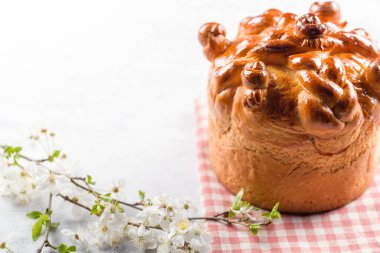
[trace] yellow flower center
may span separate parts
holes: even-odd
[[[22,169],[20,173],[20,177],[23,178],[27,177],[29,175]]]
[[[182,220],[178,222],[177,225],[177,229],[180,231],[184,231],[190,227],[190,222],[186,220]]]
[[[54,183],[55,183],[56,178],[54,173],[50,173],[48,178],[49,182]]]
[[[109,229],[108,226],[103,226],[101,229],[102,232],[104,233],[108,232]]]

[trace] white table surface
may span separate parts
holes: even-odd
[[[80,1],[76,0],[58,1],[0,1],[0,79],[1,87],[0,143],[13,143],[36,126],[51,126],[57,131],[60,142],[72,159],[78,160],[83,171],[106,183],[118,178],[126,178],[128,195],[135,197],[137,190],[144,189],[148,195],[164,193],[191,198],[200,206],[200,195],[196,161],[194,101],[197,97],[205,97],[208,63],[203,56],[197,38],[198,28],[205,22],[216,21],[225,25],[229,38],[234,37],[240,19],[246,16],[258,14],[268,8],[275,7],[300,14],[305,13],[312,1],[293,0],[261,1],[255,0],[233,1],[214,1],[208,0],[174,1]],[[25,212],[35,207],[20,208],[11,204],[8,200],[0,199],[0,239],[10,233],[14,234],[9,245],[18,252],[33,252],[37,245],[32,243],[30,233],[31,221],[25,218]],[[343,17],[348,19],[350,27],[364,26],[376,38],[380,38],[378,1],[346,1],[339,1],[343,11]],[[73,227],[73,220],[60,225]],[[56,219],[63,219],[64,215],[58,211]]]

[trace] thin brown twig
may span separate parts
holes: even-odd
[[[239,220],[233,220],[233,219],[218,217],[214,216],[212,217],[190,217],[189,220],[201,220],[217,222],[222,223],[228,225],[240,225],[248,228],[251,226],[249,225],[254,225],[267,226],[273,222],[268,220],[267,221],[254,223],[249,223],[243,222]]]
[[[78,180],[82,180],[82,181],[86,180],[86,178],[77,176],[69,176],[63,173],[57,172],[52,170],[44,164],[37,162],[33,160],[32,161],[32,162],[36,162],[39,166],[43,167],[50,172],[55,174],[56,175],[64,176],[70,179]]]
[[[118,200],[114,200],[117,202],[123,205],[133,208],[137,210],[141,210],[139,211],[143,210],[142,208],[138,207],[138,205],[142,205],[142,204],[138,202],[134,204],[129,203],[122,201]]]
[[[219,222],[225,223],[230,225],[233,224],[239,225],[246,226],[249,224],[238,221],[226,218],[218,217],[209,217],[205,216],[207,217],[190,217],[189,220],[203,220]]]
[[[57,196],[58,196],[65,200],[66,201],[67,201],[78,206],[91,212],[91,208],[85,205],[80,203],[77,201],[72,200],[69,196],[64,195],[60,193],[58,193]]]
[[[214,217],[227,216],[229,212],[228,211],[224,211],[224,212],[219,213],[215,215],[214,216]]]
[[[60,193],[59,193],[56,195],[67,201],[77,206],[87,210],[91,212],[91,208],[83,204],[78,202],[79,201],[74,201],[68,196],[64,195]],[[142,225],[137,223],[131,222],[129,220],[128,225],[139,227]],[[161,228],[157,227],[150,226],[146,226],[146,228],[162,230]],[[95,214],[96,216],[100,216],[100,214]]]
[[[42,163],[47,161],[50,159],[48,158],[38,159],[34,159],[26,156],[22,154],[19,154],[19,157],[26,160],[30,162]],[[0,145],[0,147],[1,149],[6,150],[8,146],[9,145]]]
[[[86,183],[87,187],[82,185],[83,184],[78,183],[77,180],[81,180],[82,181],[81,179],[70,178],[70,181],[76,186],[92,194],[97,198],[98,198],[103,195],[102,194],[96,191],[91,188],[88,187],[88,183],[87,185]],[[141,203],[128,203],[117,199],[113,199],[117,202],[125,206],[127,206],[135,209],[140,211],[143,209],[137,205],[141,205]]]
[[[19,157],[26,160],[30,162],[43,163],[50,160],[48,159],[50,158],[38,159],[32,159],[24,155],[20,154],[19,153]]]
[[[51,244],[49,240],[49,236],[51,229],[51,220],[52,196],[53,196],[51,192],[49,195],[49,200],[48,207],[46,210],[46,214],[47,214],[49,218],[48,223],[46,229],[45,237],[43,242],[39,249],[38,247],[36,252],[39,253],[41,253],[44,247],[49,247],[55,250],[57,250],[57,248],[53,245]]]

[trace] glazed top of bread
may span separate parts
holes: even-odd
[[[380,95],[380,69],[379,46],[364,29],[345,30],[346,22],[341,21],[340,7],[334,2],[315,2],[310,8],[309,12],[301,17],[291,13],[284,13],[276,9],[271,9],[258,16],[242,19],[236,39],[231,41],[226,38],[226,30],[218,23],[208,23],[202,26],[199,32],[199,39],[206,57],[212,64],[209,77],[209,100],[210,110],[220,125],[227,131],[234,120],[241,126],[251,128],[268,125],[282,131],[306,135],[321,139],[329,139],[349,133],[358,128],[366,121],[377,122],[379,110],[378,99]]]

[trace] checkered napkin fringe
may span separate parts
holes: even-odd
[[[358,199],[342,208],[321,214],[309,215],[283,215],[282,220],[261,230],[255,238],[249,232],[237,227],[228,227],[222,224],[210,223],[209,229],[213,237],[213,252],[314,252],[380,252],[380,168],[372,186]],[[196,112],[198,160],[203,205],[206,215],[213,215],[228,209],[231,205],[233,197],[218,181],[211,167],[208,155],[208,132],[207,115],[208,111],[206,103],[196,100],[195,108]]]

